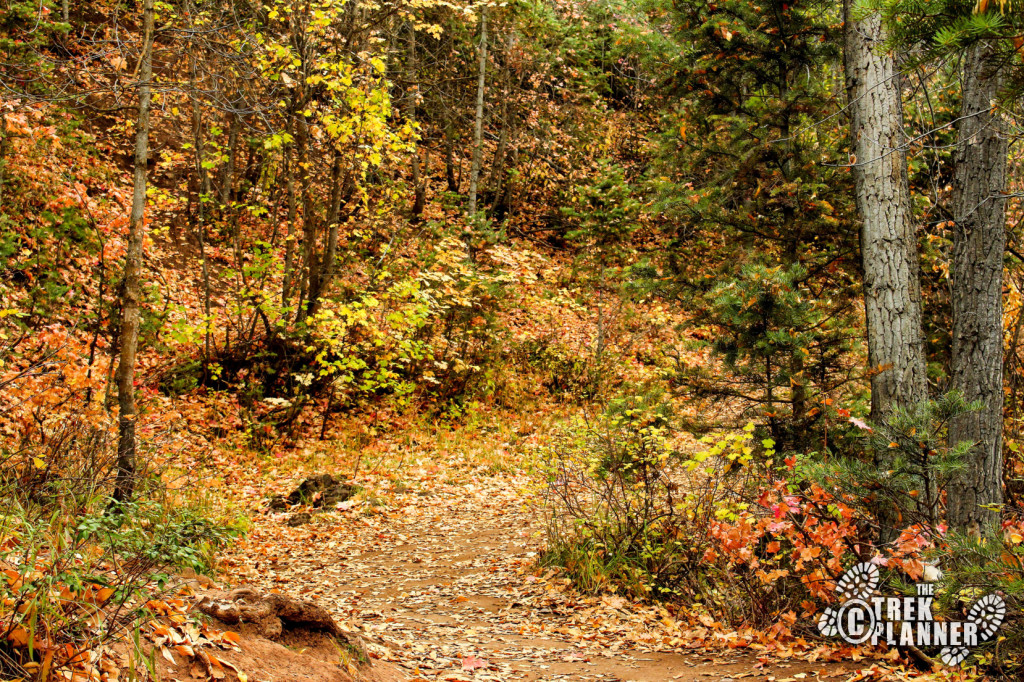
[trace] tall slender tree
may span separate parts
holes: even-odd
[[[871,369],[871,402],[874,419],[883,420],[895,408],[908,407],[927,398],[927,379],[922,332],[922,311],[918,248],[909,193],[899,77],[892,54],[885,50],[886,35],[880,15],[874,13],[858,19],[851,11],[850,0],[844,1],[845,74],[849,105],[857,208],[861,218],[860,237],[869,362]],[[899,526],[898,513],[888,505],[877,510],[880,525],[879,540],[887,543],[895,539]],[[889,467],[888,449],[873,452],[878,467]]]
[[[740,397],[781,449],[812,449],[822,412],[812,407],[816,395],[836,389],[834,366],[838,338],[827,329],[850,314],[852,298],[826,295],[856,281],[856,242],[852,237],[852,179],[847,171],[819,163],[824,149],[841,143],[844,136],[834,112],[840,45],[841,6],[826,2],[781,0],[758,4],[737,0],[710,3],[697,0],[674,2],[679,57],[673,61],[672,89],[678,118],[663,138],[664,181],[660,206],[673,220],[677,237],[666,246],[667,266],[699,325],[704,311],[713,312],[707,323],[740,328],[747,325],[713,300],[721,282],[729,282],[752,291],[764,286],[765,295],[778,303],[800,307],[814,299],[817,320],[808,324],[805,344],[774,336],[763,323],[751,325],[752,334],[722,334],[740,344],[728,350],[719,342],[724,357],[754,356],[758,362],[733,364],[736,375],[726,382],[702,366],[683,367],[679,383],[700,400],[714,394]],[[803,315],[797,310],[771,312],[769,316],[786,324]],[[719,251],[706,248],[708,241],[726,238],[738,248]],[[752,265],[774,268],[770,273]]]
[[[477,206],[478,184],[482,159],[482,139],[486,77],[487,51],[487,8],[485,4],[481,9],[478,73],[475,119],[473,154],[471,168],[468,213],[471,218],[476,212]]]
[[[154,0],[143,0],[143,41],[139,72],[132,204],[130,213],[129,234],[121,296],[121,316],[119,358],[117,381],[119,413],[119,436],[117,456],[117,474],[113,496],[116,501],[123,502],[131,499],[135,486],[137,459],[136,409],[134,385],[140,318],[142,256],[144,236],[144,218],[146,203],[153,66],[154,24]]]
[[[866,0],[869,5],[880,10],[896,44],[915,46],[918,59],[961,64],[961,109],[956,125],[956,144],[953,154],[953,190],[948,212],[952,219],[953,254],[950,264],[950,293],[952,325],[950,372],[952,388],[961,392],[966,400],[981,403],[981,409],[960,414],[950,421],[949,441],[973,443],[973,453],[968,466],[948,488],[947,516],[952,528],[977,533],[998,519],[997,507],[1002,503],[1003,357],[1002,287],[1003,283],[1008,137],[998,106],[1009,81],[1019,93],[1024,72],[1014,66],[1022,27],[1019,3],[982,1],[972,3],[950,0],[923,3],[916,0]]]

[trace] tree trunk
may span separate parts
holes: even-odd
[[[477,209],[477,195],[482,153],[482,137],[487,51],[487,9],[485,5],[481,11],[480,37],[477,90],[473,154],[470,178],[470,187],[468,213],[471,219],[475,214]]]
[[[411,212],[411,218],[414,223],[419,223],[422,219],[422,215],[425,207],[426,193],[426,185],[422,175],[429,173],[429,149],[427,152],[424,164],[424,174],[420,173],[420,161],[418,149],[413,153],[412,162],[412,180],[414,187],[414,200]]]
[[[342,155],[335,150],[332,167],[331,196],[328,217],[328,238],[322,266],[312,273],[311,277],[306,316],[314,316],[318,310],[320,299],[334,275],[340,224],[340,210],[350,175],[342,175]]]
[[[444,145],[445,153],[445,166],[447,187],[449,192],[458,193],[459,189],[459,185],[456,179],[454,168],[453,145],[451,138],[450,130],[445,130],[445,137]]]
[[[208,362],[211,358],[212,344],[211,287],[208,257],[205,247],[206,211],[205,200],[209,195],[209,175],[203,164],[203,156],[202,151],[205,146],[202,133],[202,122],[200,106],[197,99],[194,95],[192,99],[193,117],[193,146],[195,167],[199,182],[199,193],[196,212],[197,216],[195,228],[195,234],[199,245],[203,288],[204,326],[204,360]]]
[[[975,444],[967,469],[950,487],[947,500],[949,524],[955,529],[976,532],[999,519],[998,512],[980,506],[1002,504],[1003,340],[1002,315],[1003,260],[1006,241],[1004,205],[1008,147],[1003,122],[992,106],[1004,79],[998,67],[993,49],[983,42],[970,48],[965,56],[962,86],[962,108],[954,160],[954,210],[953,257],[950,271],[953,326],[951,369],[951,385],[969,401],[982,401],[982,410],[960,415],[950,422],[949,439],[952,444],[967,441]]]
[[[291,283],[294,267],[295,239],[295,226],[297,218],[297,208],[295,188],[295,153],[290,143],[285,149],[285,158],[284,162],[287,203],[287,234],[285,240],[285,256],[282,289],[281,305],[287,308],[291,295]]]
[[[415,122],[417,118],[419,88],[418,83],[418,68],[419,70],[416,30],[410,22],[406,28],[408,37],[407,41],[408,53],[406,78],[408,82],[407,91],[405,95],[405,115],[410,122]],[[425,205],[425,183],[420,170],[420,161],[418,145],[411,157],[411,177],[414,193],[414,201],[411,210],[411,221],[420,222]],[[429,166],[424,170],[429,173]]]
[[[136,419],[137,415],[134,391],[134,382],[140,315],[142,255],[144,232],[144,214],[146,202],[151,97],[152,59],[154,36],[154,0],[144,0],[143,11],[144,44],[142,50],[134,164],[133,194],[121,300],[122,319],[121,323],[117,382],[119,411],[119,436],[117,458],[117,473],[113,497],[118,503],[130,500],[134,490],[137,465]]]
[[[225,165],[223,168],[220,191],[221,191],[220,202],[223,207],[227,207],[231,199],[231,194],[233,187],[235,171],[235,159],[237,152],[237,147],[241,123],[241,118],[232,112],[229,127],[229,136],[227,148],[227,156]]]
[[[862,223],[860,238],[868,339],[869,362],[874,373],[871,380],[872,416],[882,420],[893,408],[909,406],[927,398],[927,381],[922,338],[922,318],[918,248],[910,203],[902,125],[902,106],[897,72],[893,58],[881,51],[885,37],[879,16],[873,15],[854,22],[847,14],[846,49],[846,73],[855,159],[856,200]]]
[[[312,182],[312,175],[306,164],[310,141],[309,127],[304,114],[300,113],[298,124],[298,167],[303,173],[301,188],[303,236],[302,241],[302,270],[299,276],[298,307],[295,321],[300,324],[306,320],[309,309],[306,303],[319,278],[318,227],[311,188]]]
[[[878,14],[856,21],[850,16],[850,0],[845,1],[845,72],[851,119],[852,148],[855,155],[854,170],[857,206],[862,222],[860,237],[869,361],[871,369],[871,410],[874,420],[884,420],[893,409],[909,407],[927,398],[927,377],[922,334],[922,310],[917,241],[910,202],[902,120],[902,104],[897,70],[892,56],[883,52],[885,34]],[[879,539],[883,544],[895,540],[901,520],[897,509],[887,506],[876,510],[880,527]],[[891,462],[888,452],[874,452],[876,465],[886,470]]]
[[[492,162],[487,184],[492,190],[492,212],[498,205],[501,195],[509,134],[508,96],[502,96],[501,131],[498,142]]]
[[[6,116],[5,112],[0,112],[0,208],[3,208],[4,196],[4,188],[6,181],[6,172],[9,141],[9,133]]]

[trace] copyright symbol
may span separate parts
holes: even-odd
[[[836,622],[840,636],[850,644],[860,644],[866,641],[872,634],[876,620],[874,612],[870,605],[862,599],[851,599],[843,604],[839,610]]]

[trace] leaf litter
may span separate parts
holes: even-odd
[[[918,678],[921,674],[900,664],[897,654],[776,636],[775,631],[731,630],[705,615],[694,616],[608,594],[598,596],[581,594],[555,571],[538,569],[537,558],[542,549],[534,512],[526,501],[531,479],[520,471],[485,474],[450,461],[441,468],[412,461],[399,484],[394,473],[364,472],[358,484],[374,492],[318,512],[306,526],[288,526],[289,514],[270,511],[224,560],[231,583],[287,592],[316,602],[331,612],[342,629],[362,635],[372,658],[393,663],[415,680],[653,680],[743,679],[782,682],[822,679],[853,680]],[[283,480],[267,484],[271,488],[286,488]]]

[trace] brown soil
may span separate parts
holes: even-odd
[[[375,663],[369,666],[346,663],[335,640],[326,634],[317,632],[286,633],[275,642],[264,637],[257,626],[244,625],[233,629],[241,635],[240,651],[216,651],[216,657],[243,673],[249,682],[403,682],[409,677],[389,663]],[[163,657],[156,656],[158,679],[167,682],[218,679],[233,681],[243,679],[229,667],[208,665],[202,661],[177,657],[173,665]]]

